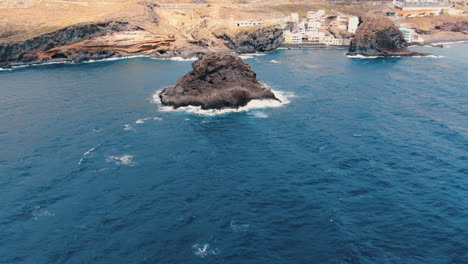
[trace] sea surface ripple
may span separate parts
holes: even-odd
[[[416,48],[441,57],[378,59],[349,59],[342,50],[325,49],[307,50],[279,50],[266,55],[245,57],[262,81],[288,97],[289,103],[276,107],[213,115],[203,115],[195,113],[163,111],[153,101],[154,92],[173,84],[191,68],[188,61],[159,61],[142,58],[77,65],[51,65],[0,72],[0,263],[341,263],[468,264],[468,44],[451,44],[449,48]]]

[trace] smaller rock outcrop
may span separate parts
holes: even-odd
[[[230,49],[231,49],[238,53],[248,53],[261,52],[273,50],[279,47],[283,41],[283,30],[278,28],[274,26],[267,26],[261,25],[257,26],[246,27],[241,29],[235,32],[231,32],[227,29],[214,31],[213,34],[216,38],[221,39],[226,41],[225,45]]]
[[[351,41],[347,55],[378,56],[386,57],[399,56],[419,56],[424,54],[409,51],[407,48],[407,44],[402,33],[399,29],[390,19],[382,17],[366,16],[368,17],[361,17],[361,23],[358,28],[354,37]]]
[[[212,53],[203,56],[192,64],[193,70],[181,78],[179,80],[175,86],[167,88],[161,91],[159,95],[162,104],[176,108],[187,106],[199,106],[203,109],[212,109],[235,108],[241,107],[247,105],[251,100],[258,99],[263,99],[278,100],[270,89],[264,84],[257,79],[256,74],[251,69],[249,65],[236,55],[228,53]]]

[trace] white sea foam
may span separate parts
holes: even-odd
[[[50,217],[55,216],[55,213],[54,213],[50,211],[45,209],[41,209],[41,206],[35,206],[34,209],[31,214],[34,220],[36,220],[42,217]]]
[[[445,57],[443,56],[428,54],[429,55],[411,56],[393,56],[389,57],[379,56],[372,56],[354,55],[345,55],[349,58],[356,59],[367,59],[386,58],[441,58]]]
[[[153,120],[155,120],[159,121],[164,120],[162,118],[158,117],[153,117]]]
[[[138,124],[142,124],[146,121],[152,118],[149,117],[148,118],[144,118],[136,120],[135,123]]]
[[[153,95],[153,103],[157,104],[160,111],[165,112],[185,112],[198,115],[212,116],[225,114],[229,113],[240,112],[244,112],[256,109],[271,108],[281,107],[282,106],[290,103],[289,98],[295,97],[292,92],[285,92],[274,90],[272,91],[280,101],[274,100],[253,100],[249,102],[246,106],[235,109],[227,109],[215,110],[217,109],[204,110],[199,106],[194,106],[180,107],[175,109],[171,106],[163,106],[160,100],[159,93],[162,91],[160,90]]]
[[[253,111],[251,115],[256,118],[268,118],[268,115],[266,113],[258,111],[255,111],[254,113]]]
[[[195,57],[188,58],[178,57],[171,57],[173,58],[169,58],[169,60],[176,61],[195,61],[199,58]]]
[[[250,227],[250,225],[248,224],[244,224],[237,222],[239,221],[233,220],[230,223],[230,227],[232,231],[237,232],[247,232]]]
[[[90,60],[82,62],[84,63],[92,63],[99,62],[114,61],[127,59],[140,58],[144,58],[149,56],[141,55],[132,55],[134,56],[130,56],[114,57],[101,59],[95,60]]]
[[[114,163],[118,165],[121,165],[132,166],[136,165],[136,162],[133,161],[134,156],[133,155],[125,154],[121,156],[110,156],[105,160],[109,163]]]
[[[196,244],[192,246],[193,251],[195,255],[200,257],[203,258],[210,255],[218,255],[220,252],[221,251],[217,248],[212,248],[210,244],[206,243],[202,243],[204,244]]]
[[[135,131],[135,129],[129,124],[125,124],[124,126],[124,130],[127,131]]]
[[[239,57],[245,60],[246,59],[253,59],[254,57],[250,55],[240,55]]]
[[[252,59],[257,56],[264,56],[267,54],[265,53],[246,53],[248,54],[243,54],[239,55],[240,58],[245,59]]]
[[[160,60],[183,61],[194,61],[198,59],[199,58],[194,57],[190,58],[174,57],[170,58],[156,58],[145,55],[132,55],[134,56],[130,56],[114,57],[101,59],[84,61],[79,63],[86,63],[84,64],[91,63],[104,62],[121,60],[137,58],[147,58],[155,60]],[[31,67],[48,65],[59,64],[67,65],[68,64],[80,64],[75,62],[67,61],[52,61],[48,62],[40,63],[29,64],[17,65],[13,66],[10,68],[0,68],[0,71],[11,71],[17,69]]]
[[[371,56],[355,55],[345,55],[349,58],[367,59],[372,59],[379,58],[379,56]]]
[[[80,165],[85,161],[86,157],[98,147],[101,145],[100,144],[96,145],[95,147],[93,147],[84,153],[82,158],[80,160],[78,164]]]
[[[435,55],[429,54],[431,55],[419,56],[414,56],[412,57],[419,58],[444,58],[444,56],[439,55]]]
[[[270,60],[271,64],[272,63],[278,64],[279,62],[275,60]]]

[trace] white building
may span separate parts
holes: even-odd
[[[323,10],[318,10],[317,12],[311,11],[310,10],[307,14],[307,19],[310,20],[318,20],[322,18],[325,14],[325,11]]]
[[[348,23],[348,32],[350,32],[354,34],[357,30],[359,23],[359,18],[357,16],[353,16],[349,18]]]
[[[291,21],[294,22],[299,22],[300,18],[299,20],[299,14],[297,13],[292,13],[291,16]]]
[[[339,39],[333,38],[332,41],[332,45],[343,45],[344,43],[344,39]]]
[[[303,34],[298,33],[295,33],[291,34],[291,43],[294,44],[298,44],[302,43]]]
[[[298,29],[299,33],[300,33],[304,34],[306,31],[306,26],[304,22],[302,22],[298,24]]]
[[[403,34],[405,41],[409,43],[414,42],[415,38],[415,31],[413,29],[403,28],[399,28],[400,30]]]
[[[323,43],[326,45],[333,45],[333,43],[334,37],[330,36],[325,36],[323,39]]]
[[[402,6],[402,10],[410,10],[431,9],[438,9],[440,10],[444,8],[448,8],[451,6],[449,2],[445,0],[404,0]]]
[[[306,39],[307,37],[308,41],[316,43],[322,43],[326,33],[317,31],[307,32]]]
[[[307,24],[306,31],[318,31],[322,26],[321,22],[317,21],[311,21],[313,22],[308,22]]]

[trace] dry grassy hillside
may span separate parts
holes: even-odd
[[[24,40],[57,30],[75,24],[99,22],[113,20],[121,20],[128,21],[134,24],[143,26],[147,31],[156,31],[161,34],[177,34],[180,29],[186,30],[198,26],[200,20],[205,19],[212,23],[227,23],[238,20],[265,19],[281,18],[292,12],[305,12],[312,9],[317,9],[324,6],[321,1],[304,1],[293,5],[290,0],[210,0],[206,1],[209,5],[192,6],[193,0],[1,0],[0,5],[0,43]],[[161,6],[155,8],[155,12],[148,10],[148,5],[157,4]],[[154,22],[155,13],[161,18],[158,26]]]

